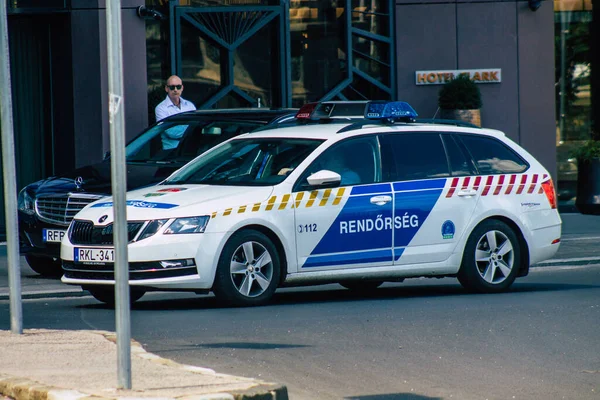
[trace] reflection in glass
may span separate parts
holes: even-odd
[[[577,164],[575,159],[570,155],[573,150],[591,137],[592,124],[593,120],[591,98],[591,81],[592,39],[591,35],[592,21],[592,0],[576,1],[554,0],[555,18],[555,73],[557,132],[557,155],[558,175],[557,190],[560,201],[572,201],[575,195],[577,179]]]
[[[273,103],[272,95],[273,97],[274,87],[277,87],[277,68],[273,68],[275,59],[278,55],[272,50],[276,47],[276,42],[275,38],[278,33],[275,29],[275,24],[268,24],[247,40],[234,53],[234,85],[250,96],[254,101],[253,105],[257,105],[260,98],[260,106],[270,107]]]
[[[389,1],[379,0],[352,0],[352,26],[370,33],[385,36],[389,36],[389,16],[390,12],[388,8]]]
[[[292,106],[298,107],[307,102],[317,100],[329,92],[348,75],[345,35],[346,30],[345,23],[346,16],[344,6],[346,2],[341,0],[325,1],[309,1],[291,0],[290,7],[291,55],[292,59],[291,71],[292,79]]]
[[[181,42],[182,56],[181,77],[185,85],[184,97],[198,105],[206,101],[219,90],[221,83],[221,56],[220,49],[202,36],[199,30],[184,21],[181,25]]]
[[[353,35],[353,66],[388,86],[390,85],[390,67],[389,62],[390,56],[389,52],[390,44],[379,42],[362,37],[357,35]]]

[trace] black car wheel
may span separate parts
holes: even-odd
[[[459,282],[469,290],[482,293],[499,292],[506,290],[514,281],[520,268],[521,261],[520,244],[514,231],[505,223],[495,220],[487,220],[478,225],[470,235],[464,250],[462,263],[458,275]]]
[[[61,267],[61,263],[60,259],[55,259],[50,257],[27,255],[25,257],[28,264],[31,269],[35,272],[43,276],[57,278],[62,276],[63,272]]]
[[[264,304],[270,300],[278,285],[280,274],[280,265],[278,252],[269,238],[260,232],[252,230],[236,232],[226,244],[221,254],[216,273],[213,291],[220,300],[227,304],[237,306],[255,306]]]

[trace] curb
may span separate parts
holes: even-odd
[[[265,382],[250,378],[235,377],[255,383],[257,385],[244,390],[201,394],[182,395],[175,397],[164,397],[142,396],[131,394],[101,396],[85,393],[75,389],[60,388],[34,381],[28,378],[16,377],[0,373],[0,399],[5,396],[12,400],[153,400],[288,400],[287,386],[278,384]],[[142,358],[151,362],[199,374],[226,377],[231,375],[217,373],[211,369],[182,364],[176,362],[172,360],[163,358],[152,353],[147,352],[140,343],[131,339],[131,356]],[[117,334],[113,332],[93,330],[88,332],[98,334],[116,345],[117,339]]]
[[[87,291],[79,290],[40,290],[38,291],[30,291],[21,293],[21,299],[31,299],[50,298],[48,297],[57,298],[76,297],[80,297],[91,296]],[[9,300],[9,293],[0,293],[0,300]]]

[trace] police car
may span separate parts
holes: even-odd
[[[235,305],[259,305],[268,302],[278,287],[338,282],[349,289],[373,289],[387,281],[398,282],[411,277],[455,277],[471,292],[498,292],[507,290],[517,277],[526,276],[529,266],[552,257],[558,250],[562,228],[551,175],[535,158],[499,131],[468,126],[415,122],[416,112],[405,102],[336,103],[332,102],[305,105],[298,113],[297,122],[236,137],[198,157],[157,185],[127,193],[129,280],[132,302],[148,291],[190,291],[200,293],[214,292],[222,301]],[[114,303],[113,205],[109,197],[90,204],[75,216],[61,245],[64,283],[81,286],[102,302]],[[364,119],[347,119],[335,111],[347,108],[363,110]]]

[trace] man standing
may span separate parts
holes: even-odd
[[[181,95],[184,88],[182,81],[178,76],[173,75],[168,78],[165,86],[165,90],[167,93],[167,97],[155,107],[155,116],[157,122],[169,116],[183,112],[196,110],[195,105],[191,102],[182,98]],[[163,148],[166,150],[176,148],[185,130],[186,129],[171,129],[163,133]]]

